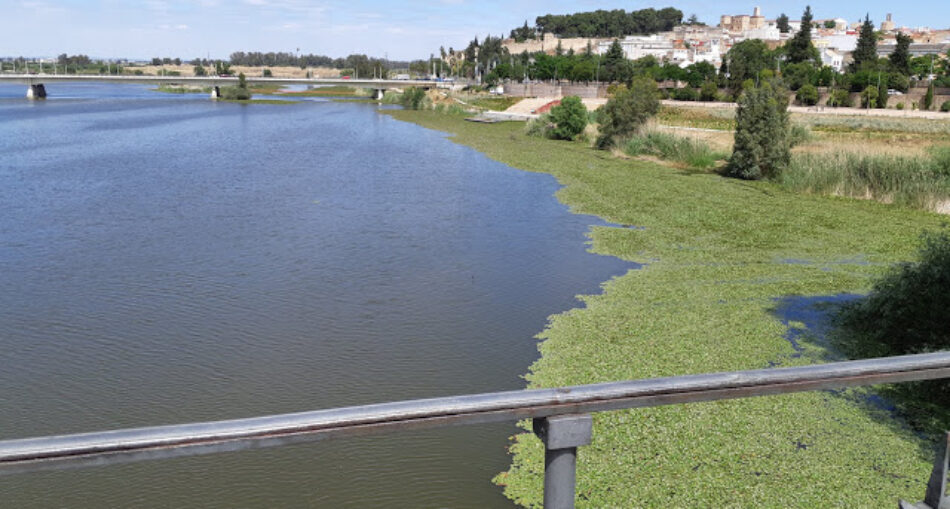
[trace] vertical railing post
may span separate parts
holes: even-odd
[[[581,415],[563,415],[534,419],[533,428],[536,435],[541,439],[545,447],[544,509],[574,509],[577,447],[590,444],[592,432],[592,417],[588,414]]]

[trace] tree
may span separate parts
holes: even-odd
[[[553,138],[565,140],[573,140],[578,135],[583,132],[587,125],[588,121],[588,111],[578,96],[569,96],[562,99],[560,104],[552,108],[550,112],[550,121],[556,125],[551,132]]]
[[[837,24],[834,20],[826,20],[822,26],[826,29],[832,29],[836,28]]]
[[[733,46],[729,51],[726,58],[729,74],[729,85],[736,92],[740,91],[743,82],[750,79],[755,80],[759,78],[761,71],[773,68],[775,63],[774,55],[764,41],[757,39],[747,39]]]
[[[933,107],[934,99],[935,87],[933,81],[931,81],[922,102],[922,110],[929,111]]]
[[[714,81],[708,81],[703,83],[700,91],[700,100],[706,102],[710,102],[718,100],[718,87]]]
[[[878,60],[877,49],[877,37],[875,33],[874,26],[867,14],[862,25],[856,47],[852,54],[853,60],[850,67],[850,71],[854,72],[866,67],[876,64]]]
[[[911,37],[902,33],[898,33],[896,37],[897,42],[895,49],[889,56],[890,64],[893,70],[907,76],[911,75],[910,56],[909,47],[912,41]]]
[[[208,74],[207,73],[204,67],[200,65],[195,65],[194,68],[194,75],[199,77],[201,76],[205,76]]]
[[[777,27],[781,33],[785,34],[790,32],[791,30],[789,23],[789,17],[783,12],[776,20]]]
[[[789,118],[787,110],[787,93],[766,81],[759,86],[745,91],[740,97],[736,115],[736,127],[733,153],[726,168],[727,175],[732,177],[753,180],[775,176],[790,162],[790,147],[788,138],[789,126]]]
[[[626,58],[619,40],[615,39],[602,59],[602,63],[603,71],[601,75],[608,81],[614,81],[623,82],[628,80],[631,74],[630,63]]]
[[[801,28],[787,44],[787,58],[788,62],[793,64],[798,63],[813,62],[819,59],[819,55],[817,50],[812,43],[812,35],[811,37],[813,17],[810,7],[807,5],[801,20]]]
[[[607,148],[613,146],[617,141],[634,133],[650,118],[658,112],[659,108],[658,89],[655,81],[651,79],[637,78],[632,81],[629,87],[623,87],[610,98],[603,108],[600,117],[600,136],[597,143],[600,148]]]

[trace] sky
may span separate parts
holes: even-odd
[[[725,1],[670,0],[662,2],[579,0],[162,0],[0,0],[0,56],[46,57],[61,54],[86,54],[95,58],[123,58],[142,59],[157,56],[188,59],[199,57],[225,58],[235,51],[277,51],[311,53],[338,57],[357,52],[397,60],[423,59],[443,47],[464,48],[474,36],[509,34],[510,30],[547,13],[561,14],[598,9],[626,9],[677,7],[687,16],[694,13],[709,24],[717,24],[721,14],[751,13],[756,3]],[[812,6],[817,19],[840,17],[853,21],[868,12],[877,23],[892,11],[897,25],[950,27],[950,2],[910,2],[896,7],[892,1],[868,0],[863,2],[829,2]],[[772,19],[783,12],[798,20],[805,3],[760,1],[764,16]]]

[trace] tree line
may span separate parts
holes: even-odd
[[[549,14],[537,17],[535,23],[535,34],[549,33],[562,37],[598,37],[603,38],[639,34],[649,34],[671,30],[683,21],[683,11],[670,7],[658,10],[651,8],[628,12],[622,9],[608,10],[600,10],[563,15]],[[519,36],[528,35],[522,26]]]

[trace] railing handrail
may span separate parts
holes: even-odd
[[[110,462],[110,457],[132,456],[136,459],[208,453],[321,438],[403,428],[439,427],[448,425],[506,421],[571,414],[769,395],[813,390],[950,377],[950,352],[934,353],[784,368],[680,376],[547,389],[523,390],[415,400],[229,420],[0,441],[0,473],[48,469],[60,461],[93,460],[81,463],[101,464]]]

